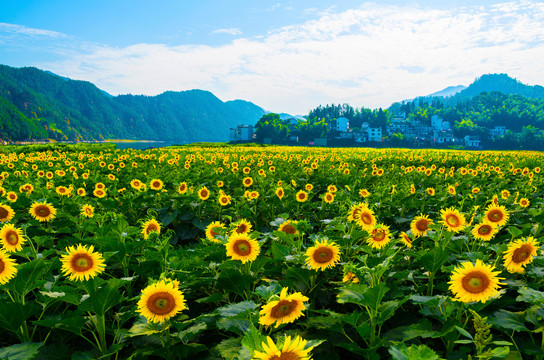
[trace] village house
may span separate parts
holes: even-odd
[[[495,126],[494,128],[490,129],[489,128],[490,135],[490,139],[493,140],[494,140],[505,135],[507,128],[504,126]]]
[[[251,141],[253,141],[254,134],[253,127],[252,125],[238,125],[237,128],[230,128],[229,131],[229,138],[230,142]]]
[[[465,147],[470,148],[480,148],[481,146],[481,141],[479,137],[480,136],[476,136],[466,135],[464,138]]]

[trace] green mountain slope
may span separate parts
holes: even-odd
[[[58,140],[98,140],[112,138],[182,141],[228,141],[228,129],[242,123],[255,124],[266,111],[251,103],[239,100],[235,101],[223,102],[209,92],[198,90],[179,92],[166,92],[157,96],[143,96],[125,95],[113,97],[88,82],[72,80],[33,68],[16,68],[0,65],[0,137],[5,140],[21,140],[36,139],[48,137]]]

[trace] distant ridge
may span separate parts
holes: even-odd
[[[427,97],[447,97],[452,96],[458,93],[467,88],[467,87],[462,85],[459,85],[455,86],[449,86],[446,88],[442,90],[426,96]]]
[[[229,128],[242,124],[254,124],[267,112],[258,106],[248,101],[238,100],[223,102],[210,92],[202,90],[168,91],[156,96],[130,95],[112,96],[89,82],[74,80],[32,67],[16,68],[0,65],[0,140],[22,140],[41,139],[70,140],[74,141],[111,139],[160,140],[185,142],[208,141],[228,141]]]

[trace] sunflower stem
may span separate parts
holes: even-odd
[[[428,285],[427,296],[432,296],[434,287],[434,272],[430,271],[429,272],[429,276]]]
[[[99,336],[99,350],[103,353],[107,352],[106,334],[105,319],[105,315],[96,315],[96,323],[97,329]]]

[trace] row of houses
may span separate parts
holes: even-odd
[[[390,138],[395,134],[401,134],[403,138],[419,143],[449,146],[454,145],[460,145],[470,148],[481,148],[481,139],[476,136],[470,136],[468,135],[463,138],[457,138],[453,135],[451,124],[436,115],[432,115],[430,126],[424,124],[420,121],[409,121],[403,116],[394,117],[389,124],[385,127],[385,134],[382,127],[372,127],[366,121],[357,129],[351,129],[349,125],[349,119],[342,117],[330,122],[328,126],[329,134],[334,134],[328,140],[336,139],[340,140],[344,139],[353,141],[357,143],[376,142],[383,142],[386,138]],[[254,140],[254,127],[251,125],[239,125],[238,127],[229,129],[229,140],[232,142],[248,142]],[[489,139],[494,140],[505,135],[507,128],[504,126],[496,126],[490,130]],[[317,140],[320,144],[326,142],[326,138]],[[298,139],[294,138],[289,140],[295,143]]]

